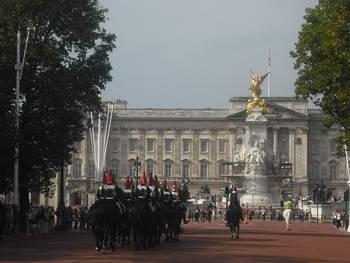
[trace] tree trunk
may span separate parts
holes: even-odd
[[[20,192],[19,196],[20,200],[19,222],[19,230],[22,232],[26,232],[26,214],[28,210],[29,206],[29,194],[28,187],[23,185],[24,184],[20,184]]]

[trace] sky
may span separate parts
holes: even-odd
[[[107,30],[117,35],[116,48],[110,56],[113,79],[102,94],[104,100],[124,99],[128,101],[128,108],[227,108],[230,96],[249,96],[250,70],[260,75],[268,72],[268,61],[269,51],[271,47],[271,96],[295,96],[294,83],[298,74],[293,68],[293,60],[289,54],[298,38],[298,34],[304,21],[305,8],[315,6],[318,0],[100,0],[100,4],[109,10],[107,14],[108,20],[104,26]],[[263,85],[263,95],[267,95],[267,80]]]

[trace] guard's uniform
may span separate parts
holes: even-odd
[[[113,199],[116,195],[116,190],[115,192],[116,187],[114,183],[114,179],[111,169],[109,172],[105,171],[103,175],[102,185],[98,188],[97,195],[97,197],[99,200],[104,199]]]

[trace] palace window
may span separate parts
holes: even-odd
[[[336,153],[336,148],[337,144],[336,146],[336,141],[335,139],[331,139],[330,141],[329,139],[329,145],[330,153]]]
[[[119,138],[112,141],[112,152],[119,152],[120,148],[120,140]]]
[[[120,166],[120,161],[116,159],[113,159],[111,162],[111,168],[112,172],[115,177],[115,178],[120,176],[119,168]]]
[[[219,142],[219,153],[225,153],[226,151],[226,140],[222,139],[220,139]]]
[[[225,165],[222,161],[218,163],[219,175],[220,176],[227,174],[228,174],[228,165]]]
[[[137,150],[137,146],[138,140],[136,139],[129,139],[129,152],[136,152]]]
[[[129,159],[128,166],[128,175],[133,178],[135,178],[136,174],[136,168],[135,164],[136,160],[132,159],[130,161]]]
[[[165,139],[165,152],[167,153],[171,153],[173,150],[173,139]]]
[[[148,160],[147,163],[147,173],[150,174],[155,175],[155,161],[153,160]]]
[[[333,160],[329,162],[329,179],[332,180],[336,180],[337,176],[337,162],[334,160]]]
[[[190,162],[188,160],[184,160],[182,164],[182,177],[185,178],[189,178],[190,176]]]
[[[76,159],[74,163],[74,164],[73,168],[74,166],[73,173],[74,177],[81,177],[81,171],[82,161],[80,159]]]
[[[164,176],[165,178],[169,178],[172,177],[172,162],[168,160],[169,161],[165,161],[164,166]]]
[[[209,167],[208,161],[201,161],[200,164],[200,177],[203,178],[207,178],[208,176],[208,165]]]
[[[88,176],[91,177],[95,177],[95,166],[93,161],[90,161],[88,165]]]
[[[154,152],[155,139],[147,139],[147,152]]]
[[[190,151],[190,146],[191,140],[189,139],[183,139],[183,152],[185,153],[189,153]]]
[[[202,153],[206,153],[208,152],[209,140],[205,139],[201,140],[200,141],[200,150]]]

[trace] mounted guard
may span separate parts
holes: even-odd
[[[98,188],[97,193],[97,198],[98,200],[105,199],[112,199],[115,197],[116,193],[116,187],[114,177],[111,170],[108,171],[110,172],[104,171],[102,183],[102,185]]]

